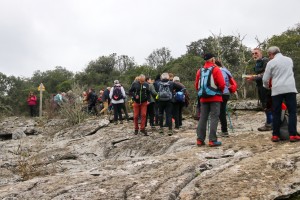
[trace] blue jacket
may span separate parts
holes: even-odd
[[[223,94],[227,95],[231,94],[230,93],[229,89],[228,89],[230,85],[229,81],[232,76],[232,75],[228,69],[224,67],[221,68],[221,69],[223,77],[224,77],[225,83],[225,88],[223,92]]]

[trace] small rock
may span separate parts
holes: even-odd
[[[15,139],[20,139],[26,137],[26,134],[25,134],[23,129],[15,129],[12,133],[12,139],[17,140]]]

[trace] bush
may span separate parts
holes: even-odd
[[[62,118],[67,119],[68,122],[72,125],[78,124],[83,122],[88,116],[88,114],[85,110],[86,106],[83,102],[82,95],[83,90],[85,89],[77,84],[73,84],[72,89],[66,94],[66,98],[64,98],[64,102],[59,106],[59,113]]]

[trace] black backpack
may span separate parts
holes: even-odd
[[[114,86],[113,91],[112,99],[117,100],[119,100],[124,98],[122,93],[121,86]]]

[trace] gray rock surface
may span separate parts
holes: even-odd
[[[233,128],[230,132],[230,138],[221,138],[223,145],[216,148],[195,146],[195,129],[197,122],[192,120],[185,120],[182,128],[172,136],[160,135],[157,129],[148,129],[151,136],[134,135],[132,121],[117,125],[109,124],[109,120],[101,119],[91,119],[81,124],[69,127],[59,120],[55,121],[36,122],[34,128],[40,134],[25,137],[18,140],[8,140],[0,141],[0,199],[128,199],[182,199],[186,200],[197,199],[236,199],[240,200],[253,199],[274,199],[278,197],[287,197],[300,190],[300,144],[286,142],[274,143],[270,141],[271,132],[256,132],[257,127],[263,123],[264,112],[246,112],[236,111],[232,118]],[[25,121],[19,118],[17,124],[24,123],[26,131],[27,129]],[[12,126],[8,123],[0,122],[4,126]]]

